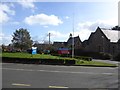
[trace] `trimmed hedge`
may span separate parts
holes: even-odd
[[[73,60],[65,60],[65,63],[63,64],[68,65],[75,65],[75,62],[77,61]]]
[[[113,56],[113,60],[118,61],[120,61],[120,53],[118,53],[114,58]]]
[[[65,54],[56,54],[52,53],[51,55],[55,56],[66,57],[73,57],[71,55]]]
[[[24,58],[12,58],[8,57],[10,58],[4,57],[2,59],[2,62],[9,63],[15,63],[30,64],[40,64],[55,65],[77,65],[82,66],[80,65],[85,66],[105,66],[110,67],[114,67],[118,66],[114,64],[110,64],[98,62],[93,61],[89,62],[90,61],[85,61],[81,60],[83,61],[77,60],[73,59],[75,60],[60,59],[56,60],[57,59],[32,59],[26,58],[28,59]]]
[[[74,56],[74,58],[87,61],[92,61],[92,57],[82,56]],[[51,54],[54,56],[67,57],[73,57],[71,55],[67,55],[65,54],[61,55],[57,54]]]
[[[88,61],[92,61],[92,58],[90,57],[79,56],[75,56],[76,60],[77,59]]]
[[[61,59],[36,59],[22,58],[14,58],[6,57],[2,57],[2,62],[7,63],[16,63],[29,64],[43,64],[56,65],[74,65],[75,64],[75,60],[71,60]]]

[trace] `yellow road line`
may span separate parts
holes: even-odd
[[[12,83],[12,85],[17,86],[28,86],[28,87],[32,85],[26,84],[22,84],[16,83]]]
[[[67,88],[69,87],[59,86],[49,86],[49,88]]]

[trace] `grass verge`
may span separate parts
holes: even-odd
[[[35,59],[54,59],[58,60],[62,59],[65,60],[76,60],[78,59],[72,58],[62,57],[49,55],[45,54],[37,54],[33,55],[28,53],[2,53],[2,57],[16,58],[22,58]]]
[[[116,67],[117,65],[116,64],[112,64],[103,62],[95,61],[87,61],[73,58],[69,58],[56,56],[41,54],[37,54],[33,55],[28,53],[2,53],[2,57],[13,58],[22,58],[26,59],[24,58],[29,59],[37,59],[44,60],[48,59],[49,61],[49,59],[54,61],[52,62],[59,60],[57,61],[62,60],[63,60],[68,63],[71,63],[68,61],[72,60],[70,61],[75,61],[75,65],[88,66],[99,66],[103,67],[101,66],[106,67]]]
[[[117,65],[115,64],[108,63],[97,61],[87,61],[81,60],[77,60],[76,63],[76,65],[89,66],[99,66],[103,67],[101,66],[106,67],[117,67]]]

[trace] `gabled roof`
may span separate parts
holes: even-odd
[[[105,34],[108,39],[110,39],[110,42],[118,42],[118,41],[120,38],[118,35],[119,32],[120,34],[120,31],[116,30],[105,29],[101,28],[101,31]]]
[[[77,37],[74,37],[74,42],[80,41],[79,42],[81,43],[80,37],[79,36],[75,36]],[[68,44],[72,44],[73,37],[70,37],[67,42]]]
[[[53,45],[64,44],[62,45],[67,45],[67,42],[54,42]]]
[[[96,32],[91,32],[90,37],[89,35],[88,42],[91,38],[92,37],[93,37],[95,33]]]

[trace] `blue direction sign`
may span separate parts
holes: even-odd
[[[32,47],[32,54],[37,54],[37,47]]]

